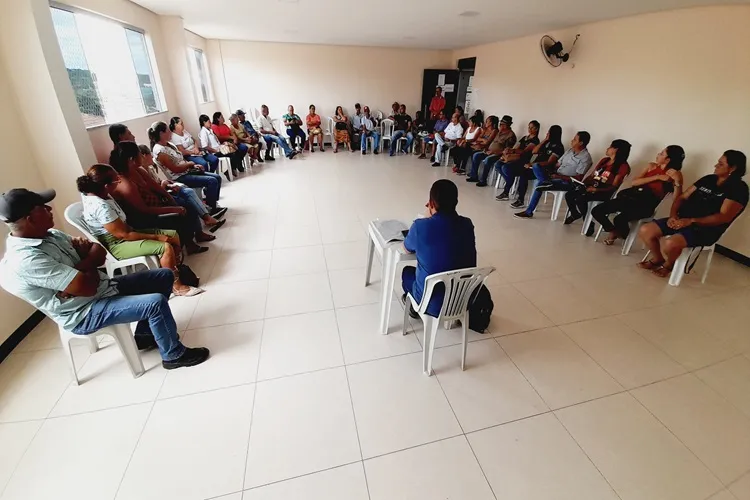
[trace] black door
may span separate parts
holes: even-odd
[[[458,88],[459,72],[457,69],[425,69],[423,75],[423,83],[421,109],[426,119],[429,118],[429,107],[431,100],[435,93],[435,89],[439,84],[443,89],[443,95],[446,100],[446,115],[450,116],[456,105]]]

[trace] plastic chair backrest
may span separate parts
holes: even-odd
[[[333,135],[335,128],[335,123],[332,117],[328,117],[327,120],[327,125],[328,129],[324,132],[329,135]]]
[[[89,240],[96,243],[100,243],[98,239],[91,233],[83,218],[83,207],[81,202],[77,202],[66,207],[64,214],[66,221],[81,232]],[[107,252],[107,255],[114,260],[116,260],[105,247],[104,247]]]
[[[473,267],[439,273],[428,276],[425,282],[425,291],[419,306],[419,312],[424,315],[435,287],[439,283],[443,283],[445,287],[445,294],[440,314],[439,321],[446,321],[463,318],[468,308],[468,304],[472,294],[496,268],[488,267],[481,268]]]
[[[377,118],[378,120],[382,120],[383,119],[383,115],[382,111],[378,111],[377,114]]]
[[[393,135],[394,129],[394,121],[387,118],[382,121],[381,125],[382,131],[382,137],[388,139]]]

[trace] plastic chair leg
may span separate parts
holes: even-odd
[[[128,325],[115,325],[110,328],[111,333],[119,347],[129,367],[134,378],[139,377],[146,372],[141,359],[132,333]]]
[[[463,338],[462,339],[462,351],[461,370],[463,371],[465,370],[465,366],[467,351],[467,346],[468,324],[468,310],[461,320]]]
[[[603,226],[599,225],[599,228],[596,233],[595,240],[593,241],[598,242],[600,236],[603,230]]]
[[[430,355],[430,345],[432,340],[432,324],[435,319],[426,315],[422,316],[423,326],[423,373],[429,376],[431,375],[430,366],[431,368]]]
[[[674,263],[672,271],[670,275],[669,282],[670,286],[679,286],[682,280],[684,273],[685,265],[689,259],[690,252],[686,252],[685,249]]]
[[[95,334],[94,334],[87,336],[87,341],[89,344],[89,350],[90,354],[93,354],[99,351],[99,345],[98,340]]]
[[[704,284],[706,280],[710,267],[714,253],[714,246],[713,246],[708,249],[708,254],[707,259],[705,265],[705,267],[701,281],[702,284]]]
[[[73,338],[69,338],[64,342],[64,348],[67,350],[69,365],[71,369],[76,386],[81,384],[78,377],[74,358],[72,349],[70,345],[70,341]]]
[[[404,312],[402,326],[402,335],[407,335],[407,325],[409,320],[409,316],[408,313],[411,302],[408,293],[404,304]]]

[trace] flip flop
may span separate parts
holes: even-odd
[[[652,270],[654,269],[662,266],[663,262],[658,263],[650,260],[648,260],[637,263],[637,266],[642,269],[648,270]]]
[[[197,243],[201,243],[213,241],[217,238],[213,235],[204,235],[206,236],[197,237],[195,238]]]
[[[603,240],[603,244],[607,246],[609,246],[613,245],[616,241],[616,239],[607,238]]]
[[[665,278],[671,275],[672,269],[667,267],[663,265],[654,268],[650,271],[657,276],[663,278]]]

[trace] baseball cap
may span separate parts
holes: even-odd
[[[27,216],[35,207],[45,205],[54,199],[56,195],[55,190],[46,190],[38,193],[22,188],[16,188],[0,195],[0,218],[5,222],[15,222]]]
[[[234,113],[238,115],[243,115],[243,116],[247,114],[241,109],[239,109]]]

